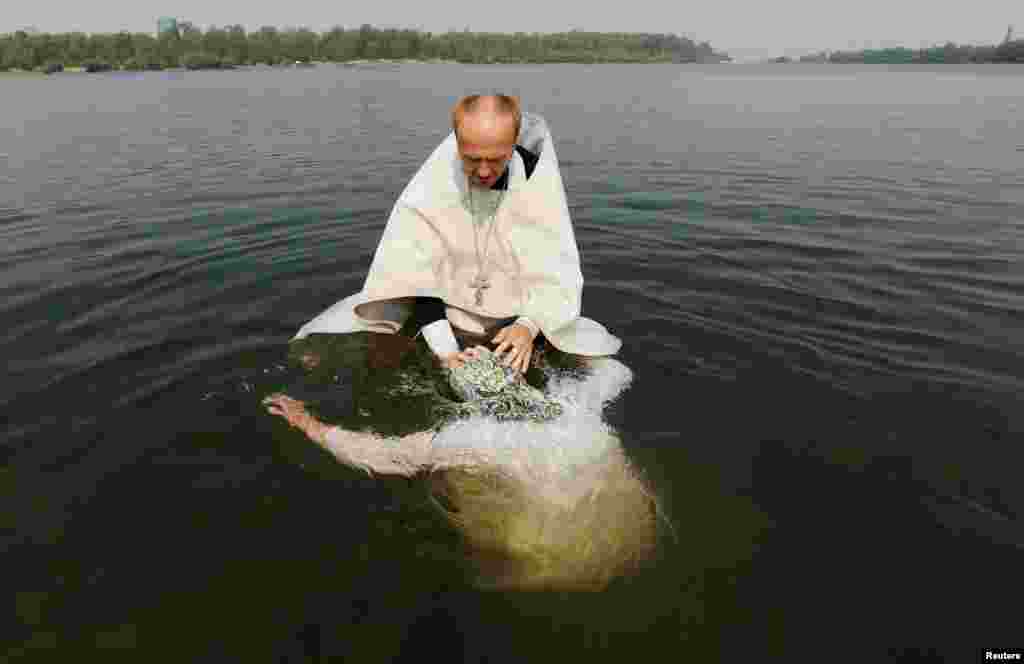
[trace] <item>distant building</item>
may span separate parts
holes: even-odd
[[[157,35],[170,34],[177,36],[179,35],[177,22],[176,18],[166,17],[162,17],[158,19],[157,26]]]

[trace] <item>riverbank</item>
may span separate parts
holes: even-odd
[[[458,64],[457,60],[441,59],[391,59],[369,60],[354,60],[335,63],[335,64],[348,65],[385,64]]]
[[[328,62],[316,61],[305,63],[300,62],[270,65],[262,64],[240,65],[229,67],[198,67],[193,70],[210,69],[217,69],[221,70],[232,69],[238,70],[253,69],[279,69],[308,68],[333,65],[337,66],[354,67],[385,65],[430,64],[459,64],[456,60],[436,59],[423,60],[409,59],[394,59],[366,60],[358,60],[335,62]],[[61,71],[50,74],[40,71],[16,70],[0,71],[0,78],[30,78],[35,77],[58,76],[64,74],[84,74],[93,73],[159,71],[172,72],[180,72],[189,71],[189,67],[174,67],[163,69],[146,70],[130,69],[111,69],[106,72],[89,72],[81,66],[67,66]]]
[[[11,70],[7,71],[0,71],[0,79],[9,78],[40,78],[48,76],[45,73],[20,70]]]
[[[114,68],[103,71],[90,72],[80,66],[69,66],[51,74],[40,71],[12,70],[0,72],[0,78],[24,78],[97,73],[124,72],[138,73],[159,71],[168,72],[177,72],[213,70],[292,69],[302,69],[333,65],[343,67],[370,68],[383,66],[390,67],[421,64],[512,65],[573,64],[564,62],[548,62],[527,60],[498,62],[462,62],[457,60],[436,58],[432,59],[364,59],[344,61],[320,61],[285,63],[272,65],[260,63],[254,64],[181,67],[171,67],[163,69],[124,69]],[[649,62],[641,61],[613,61],[594,63],[581,62],[576,64],[673,64],[668,61],[654,60]],[[729,64],[722,62],[718,64]]]
[[[0,71],[0,78],[7,77],[12,78],[35,77],[41,77],[54,76],[64,74],[83,74],[88,73],[83,67],[77,66],[68,66],[59,71],[49,74],[43,71],[35,71],[15,69],[4,71]]]

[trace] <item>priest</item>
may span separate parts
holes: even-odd
[[[427,159],[399,197],[389,217],[362,290],[338,302],[302,327],[292,340],[316,333],[379,332],[397,334],[413,320],[421,325],[437,319],[448,320],[462,346],[481,345],[494,349],[506,364],[522,372],[530,366],[538,345],[549,344],[562,352],[588,359],[617,354],[622,342],[595,321],[581,316],[582,276],[578,252],[552,137],[542,117],[521,111],[517,98],[504,95],[472,95],[459,100],[452,112],[453,131]],[[445,366],[454,366],[466,357],[463,353],[443,353],[441,359]]]

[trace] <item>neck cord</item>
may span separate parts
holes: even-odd
[[[478,238],[478,231],[475,217],[476,209],[472,186],[467,180],[467,186],[469,190],[471,213],[474,218],[474,239],[478,268],[477,276],[470,285],[476,289],[476,302],[478,306],[482,305],[483,290],[490,287],[488,278],[484,273],[484,267],[489,249],[489,241],[496,225],[496,216],[501,203],[507,190],[502,190],[492,213],[488,230],[485,240],[483,258],[480,252]],[[511,159],[508,164],[509,174],[509,181],[511,178]]]

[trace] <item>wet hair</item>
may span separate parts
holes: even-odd
[[[494,589],[604,590],[614,578],[634,573],[652,558],[664,533],[659,526],[657,506],[650,489],[619,448],[608,451],[603,457],[565,476],[529,480],[513,476],[497,467],[451,468],[431,471],[426,478],[429,501],[460,533],[467,548],[469,568],[476,568],[473,581],[478,587]]]
[[[461,120],[468,114],[472,114],[480,110],[482,100],[492,100],[494,104],[494,109],[500,116],[513,116],[515,125],[515,140],[518,139],[522,118],[520,105],[517,97],[503,94],[492,94],[484,95],[477,94],[464,97],[457,102],[452,111],[452,125],[457,137]]]

